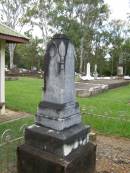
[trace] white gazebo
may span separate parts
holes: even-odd
[[[7,26],[0,23],[0,115],[5,113],[5,47],[6,43],[26,43],[30,40],[27,37],[20,34],[13,30]]]

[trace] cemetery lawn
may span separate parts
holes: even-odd
[[[8,133],[11,134],[11,139],[14,139],[22,136],[25,128],[26,127],[29,125],[33,124],[34,120],[34,116],[29,116],[31,117],[27,117],[25,118],[19,119],[12,121],[9,122],[8,120],[7,124],[5,121],[5,123],[1,123],[0,126],[0,138],[2,135],[5,131],[5,130],[9,129],[12,130]],[[1,139],[0,142],[1,144]]]
[[[80,105],[82,116],[83,122],[86,124],[90,124],[94,130],[95,130],[100,133],[111,134],[119,136],[122,136],[130,138],[130,85],[128,86],[122,87],[110,90],[106,92],[99,95],[87,98],[77,98],[78,101]],[[43,83],[41,79],[22,77],[24,78],[19,78],[19,80],[13,81],[6,81],[6,106],[10,109],[18,111],[28,112],[34,115],[36,112],[38,103],[40,102],[41,98]],[[25,118],[25,124],[27,119],[27,124],[32,124],[33,122],[33,117],[29,118],[31,119]]]
[[[37,107],[39,103],[40,100],[41,102],[41,96],[43,84],[41,83],[43,83],[41,79],[25,77],[22,77],[18,79],[20,80],[10,81],[6,81],[6,90],[5,88],[6,96],[6,106],[10,109],[17,111],[19,111],[31,113],[33,114],[36,113]]]

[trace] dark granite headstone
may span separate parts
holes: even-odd
[[[47,50],[45,56],[45,65],[44,88],[44,96],[43,101],[40,102],[36,116],[36,123],[25,130],[25,144],[18,147],[17,153],[18,157],[18,173],[95,173],[96,150],[96,146],[89,141],[90,126],[83,126],[81,122],[81,118],[78,104],[75,99],[74,72],[74,57],[75,53],[74,46],[66,36],[62,35],[55,35],[48,45]]]

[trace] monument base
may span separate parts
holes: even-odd
[[[71,154],[64,158],[57,156],[48,152],[42,151],[38,149],[25,144],[19,147],[18,148],[17,153],[18,151],[18,173],[95,173],[96,150],[96,146],[95,145],[91,143],[87,143],[86,145],[81,147],[77,150],[71,153]]]
[[[61,131],[60,132],[55,130],[40,126],[34,124],[34,125],[28,127],[25,131],[25,144],[18,147],[17,153],[18,159],[18,173],[94,173],[95,171],[96,153],[96,146],[92,143],[89,142],[89,137],[90,127],[88,126],[84,126],[81,124],[76,125],[68,129]]]
[[[36,123],[42,126],[56,130],[61,131],[65,129],[81,123],[81,119],[79,107],[79,104],[74,102],[70,102],[62,104],[53,103],[44,101],[41,101],[39,105],[38,112],[36,114]]]

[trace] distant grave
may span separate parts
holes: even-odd
[[[127,85],[130,83],[130,76],[123,76],[123,68],[122,64],[119,64],[117,68],[117,76],[110,76],[112,77],[107,76],[99,77],[98,75],[97,68],[98,68],[96,63],[94,67],[94,71],[95,72],[91,73],[90,68],[90,63],[87,63],[87,71],[86,76],[83,76],[79,75],[79,76],[81,80],[78,82],[76,82],[76,95],[80,97],[87,97],[95,95],[103,92],[109,89],[110,89],[122,86]],[[93,76],[90,75],[93,74]]]
[[[97,79],[99,80],[84,81],[76,82],[76,95],[80,97],[86,97],[93,96],[108,90],[109,89],[111,89],[123,86],[130,84],[130,80],[116,79]]]
[[[84,80],[94,80],[94,76],[93,78],[91,75],[90,67],[91,69],[90,64],[88,61],[86,68],[86,75],[85,76],[81,76],[81,79]]]

